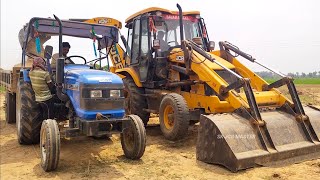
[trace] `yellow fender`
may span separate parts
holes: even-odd
[[[126,73],[127,73],[131,76],[135,83],[138,87],[142,87],[142,85],[140,81],[139,82],[139,77],[137,73],[131,68],[121,68],[123,69],[118,69],[114,71],[122,78],[126,77]]]

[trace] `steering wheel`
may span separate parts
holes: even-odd
[[[75,55],[73,56],[69,56],[64,59],[71,61],[70,62],[72,63],[70,64],[75,64],[74,61],[71,60],[71,58],[82,58],[80,59],[84,60],[84,64],[88,63],[87,62],[85,58],[81,56]]]

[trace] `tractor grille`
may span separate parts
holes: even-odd
[[[96,85],[88,84],[90,85],[82,84],[80,87],[81,96],[80,101],[80,108],[86,110],[108,110],[123,109],[124,107],[124,101],[123,84],[106,84]],[[102,97],[100,98],[91,98],[90,95],[90,91],[92,90],[101,90],[102,92]],[[110,90],[120,90],[120,96],[121,97],[117,98],[110,97]]]
[[[108,110],[123,109],[124,107],[124,98],[115,99],[107,98],[92,99],[90,98],[83,98],[80,103],[80,108],[86,110]]]

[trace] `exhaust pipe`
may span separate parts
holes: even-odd
[[[177,3],[177,7],[179,11],[179,17],[180,31],[180,35],[181,43],[184,39],[183,30],[183,18],[182,9],[180,5],[178,4]]]
[[[183,21],[183,15],[181,6],[178,4],[177,3],[177,7],[179,11],[179,17],[180,33],[181,47],[184,53],[184,57],[186,68],[186,72],[188,75],[191,71],[190,69],[191,67],[191,60],[190,60],[188,55],[187,55],[189,51],[186,46],[186,41],[185,43],[184,38]]]
[[[64,82],[64,58],[62,54],[62,23],[60,19],[57,16],[53,15],[57,22],[58,22],[59,26],[59,57],[56,64],[56,83],[57,81],[56,93],[58,97],[61,101],[65,101],[69,98],[62,92],[62,85]]]

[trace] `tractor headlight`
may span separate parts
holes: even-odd
[[[102,90],[91,90],[90,93],[90,97],[93,98],[101,98],[102,96]]]
[[[110,90],[110,97],[113,98],[119,98],[120,96],[120,90]]]

